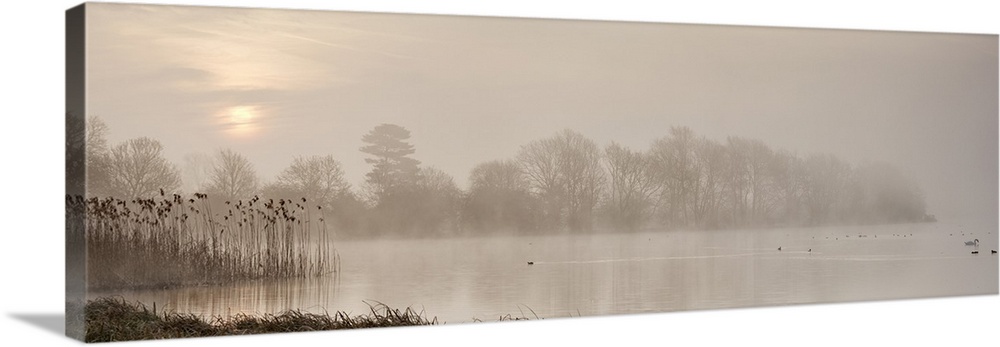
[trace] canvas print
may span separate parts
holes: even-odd
[[[815,29],[95,3],[88,3],[67,11],[66,216],[67,264],[67,335],[90,342],[419,325],[478,323],[637,313],[971,295],[998,294],[997,219],[998,35]]]

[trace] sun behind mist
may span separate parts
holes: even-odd
[[[255,132],[259,128],[258,123],[261,113],[260,109],[257,106],[243,105],[227,107],[220,115],[221,121],[225,127],[225,131],[231,135],[240,136],[248,136]]]

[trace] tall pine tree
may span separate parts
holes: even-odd
[[[373,166],[371,171],[365,175],[370,197],[376,205],[384,201],[387,197],[413,185],[418,175],[420,162],[407,156],[416,152],[412,145],[406,142],[410,137],[410,132],[403,127],[392,124],[381,124],[363,136],[362,140],[366,145],[360,148],[362,152],[373,156],[364,160]]]

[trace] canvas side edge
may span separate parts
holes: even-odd
[[[78,213],[78,207],[82,205],[85,196],[86,158],[85,146],[86,112],[85,92],[86,84],[86,66],[85,62],[86,46],[86,4],[82,4],[66,11],[65,48],[66,88],[65,92],[66,114],[65,144],[66,148],[65,187],[66,191],[65,230],[66,263],[65,276],[65,333],[67,337],[83,341],[85,336],[85,318],[84,309],[86,297],[86,265],[84,232],[85,228],[84,214]]]

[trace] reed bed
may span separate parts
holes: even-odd
[[[339,258],[324,220],[321,206],[312,207],[305,198],[296,201],[254,198],[247,200],[212,202],[206,194],[197,193],[189,199],[176,194],[161,194],[159,198],[133,199],[67,197],[67,213],[83,213],[85,226],[87,282],[90,289],[166,287],[180,285],[208,284],[268,278],[288,278],[316,276],[336,273],[339,269]]]
[[[403,326],[438,325],[437,318],[427,319],[423,312],[418,312],[408,308],[403,310],[393,309],[381,303],[369,304],[370,313],[353,316],[341,311],[330,314],[315,314],[292,310],[275,315],[270,314],[258,316],[240,314],[229,318],[215,317],[206,320],[191,314],[181,314],[170,312],[157,312],[155,305],[151,308],[141,303],[130,303],[120,298],[102,298],[89,301],[86,306],[86,342],[100,342],[174,338],[234,335],[287,332]]]

